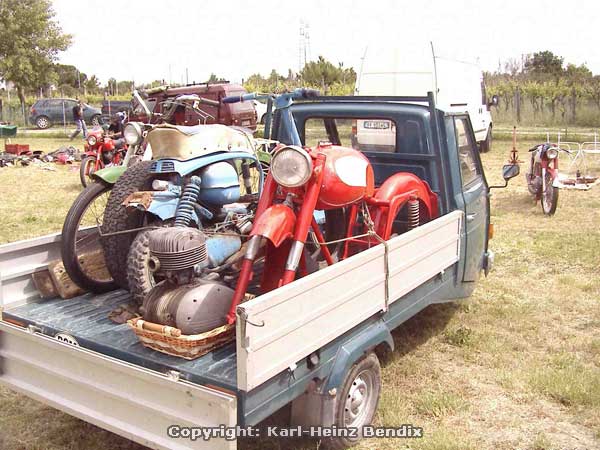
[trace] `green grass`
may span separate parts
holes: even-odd
[[[360,443],[356,449],[462,450],[467,449],[600,449],[600,287],[600,185],[586,192],[561,190],[556,216],[544,217],[540,204],[531,200],[522,175],[512,180],[507,189],[493,191],[491,202],[495,236],[489,245],[496,253],[496,265],[489,277],[481,280],[473,296],[465,301],[428,307],[393,332],[396,349],[382,366],[383,389],[375,424],[390,426],[410,424],[424,428],[424,438],[417,440],[372,439]],[[0,169],[0,243],[59,230],[69,205],[80,190],[77,172],[61,166],[57,173],[28,168]],[[0,391],[0,445],[1,450],[141,449],[138,445],[1,388]],[[495,140],[493,151],[482,156],[489,183],[499,184],[501,167],[508,157],[511,141]],[[265,441],[243,441],[241,449],[315,449],[323,447],[312,441]],[[518,141],[522,161],[534,140]],[[57,145],[48,138],[49,146]]]

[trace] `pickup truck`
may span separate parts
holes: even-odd
[[[376,184],[398,171],[412,172],[427,181],[439,200],[439,217],[376,246],[237,306],[236,341],[194,360],[180,359],[143,347],[129,327],[109,321],[108,313],[128,300],[128,292],[120,290],[98,295],[88,293],[71,299],[40,298],[31,277],[45,273],[50,262],[60,258],[60,234],[0,246],[0,384],[153,449],[236,449],[236,436],[214,435],[211,440],[193,439],[189,426],[204,430],[249,429],[291,402],[291,425],[305,427],[316,425],[340,428],[369,425],[374,416],[381,387],[378,357],[394,348],[391,331],[429,305],[469,297],[482,271],[487,274],[492,267],[493,253],[488,247],[491,228],[488,186],[468,114],[441,112],[431,93],[426,97],[319,97],[292,105],[291,110],[305,146],[323,140],[340,145],[352,145],[352,121],[371,120],[392,121],[398,131],[408,123],[413,131],[410,142],[397,133],[395,145],[382,152],[364,151],[373,166]],[[361,435],[329,436],[324,442],[335,449],[355,444]],[[275,112],[271,138],[285,142],[288,137],[281,133],[280,119]],[[505,181],[518,173],[518,166],[505,166]]]

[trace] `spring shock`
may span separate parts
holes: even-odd
[[[408,202],[408,230],[411,230],[419,226],[420,221],[419,200],[415,198],[411,198]]]
[[[198,176],[192,176],[189,183],[184,186],[181,198],[177,206],[177,209],[175,215],[175,226],[180,227],[187,227],[191,223],[194,211],[201,189],[201,178]]]

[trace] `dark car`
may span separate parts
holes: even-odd
[[[203,116],[190,109],[183,110],[175,122],[180,125],[217,124],[241,126],[252,130],[256,130],[257,118],[256,112],[252,102],[238,102],[240,103],[225,104],[221,103],[218,107],[204,104],[200,104],[199,109],[203,112]],[[162,114],[165,102],[183,94],[195,94],[206,99],[219,101],[226,96],[240,95],[248,93],[241,85],[225,82],[219,83],[206,83],[176,87],[162,86],[145,91],[146,102],[153,113]],[[130,121],[148,122],[148,119],[143,108],[133,101],[129,117]]]
[[[68,98],[54,98],[50,99],[41,99],[35,102],[30,109],[30,113],[29,122],[33,125],[40,129],[46,129],[50,127],[55,123],[73,123],[73,107],[77,104],[77,100]],[[84,103],[83,108],[83,114],[85,122],[94,126],[100,124],[101,110],[93,107]]]

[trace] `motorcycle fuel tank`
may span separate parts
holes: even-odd
[[[328,143],[318,145],[315,150],[326,155],[323,180],[316,209],[333,209],[356,202],[367,196],[373,195],[374,189],[374,176],[372,167],[366,157],[360,152],[355,149],[332,145]]]
[[[223,205],[237,202],[240,197],[240,185],[237,172],[233,165],[227,162],[219,162],[203,168],[200,172],[200,176],[202,181],[199,199],[204,202],[214,205]]]

